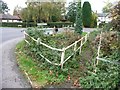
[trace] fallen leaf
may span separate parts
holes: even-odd
[[[69,75],[68,76],[67,80],[70,80],[71,79]]]

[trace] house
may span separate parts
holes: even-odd
[[[111,21],[111,18],[109,17],[109,13],[97,13],[98,17],[98,21],[97,19],[98,23],[98,25],[103,22],[107,23]]]
[[[6,14],[0,14],[0,21],[3,22],[22,22],[20,17],[19,16],[15,16],[11,15],[8,13]]]

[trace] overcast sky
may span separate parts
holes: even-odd
[[[9,13],[12,14],[13,14],[13,9],[14,11],[15,6],[17,6],[17,5],[22,7],[26,7],[26,6],[25,2],[28,0],[4,0],[2,1],[6,2],[10,10]],[[93,11],[96,11],[100,13],[101,11],[102,13],[102,9],[105,4],[104,2],[108,0],[82,0],[82,5],[84,1],[89,1],[91,5]],[[72,1],[74,0],[67,0],[67,3]],[[110,0],[112,2],[116,0]]]

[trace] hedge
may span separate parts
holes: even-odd
[[[56,26],[60,28],[62,27],[73,26],[74,26],[74,23],[70,22],[49,22],[47,23],[48,27],[52,27]]]
[[[30,27],[34,27],[38,25],[33,22],[28,22],[30,23],[26,22],[22,22],[24,23],[18,22],[2,22],[2,27],[18,27],[18,25],[22,25],[22,27],[27,27],[25,26]],[[49,22],[48,21],[47,26],[44,27],[52,27],[57,26],[59,28],[63,27],[64,26],[65,27],[73,25],[71,26],[73,26],[75,25],[71,22]]]
[[[19,22],[15,23],[17,22],[2,22],[2,27],[18,27],[18,25],[22,25],[23,24]]]

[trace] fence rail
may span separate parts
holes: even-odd
[[[30,37],[33,41],[38,42],[36,43],[44,46],[52,50],[60,51],[61,53],[61,60],[59,64],[51,62],[49,59],[47,59],[44,55],[40,54],[41,57],[45,59],[48,63],[59,66],[61,66],[61,69],[63,69],[63,64],[71,58],[75,53],[76,52],[79,50],[80,50],[79,53],[80,55],[82,47],[86,42],[89,36],[89,33],[88,33],[83,37],[80,39],[76,41],[70,45],[61,49],[54,48],[44,43],[40,40],[40,38],[37,39],[37,40],[32,37],[24,31],[25,41],[27,43],[30,45],[30,43],[26,38],[26,36]],[[65,54],[66,50],[67,50],[72,47],[74,46],[74,51],[73,49],[74,52],[69,56],[65,59]],[[80,41],[80,45],[77,49],[77,45]]]
[[[94,64],[96,68],[97,64],[98,66],[99,61],[105,62],[113,64],[120,65],[120,63],[116,61],[117,60],[111,61],[110,60],[103,58],[105,57],[101,58],[100,57],[100,51],[102,43],[102,33],[101,31],[100,38],[98,48],[97,52],[96,63]],[[96,73],[96,69],[95,67],[95,71]]]

